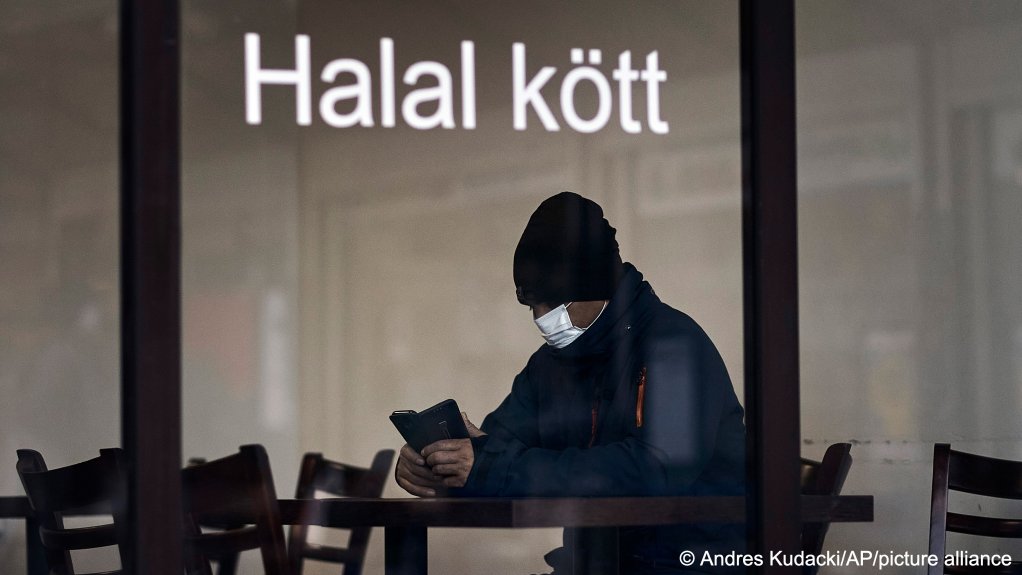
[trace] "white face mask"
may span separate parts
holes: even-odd
[[[580,328],[573,325],[566,309],[574,302],[560,305],[542,316],[534,320],[547,344],[559,349],[569,345],[585,332],[587,328]],[[603,310],[601,309],[600,316]]]

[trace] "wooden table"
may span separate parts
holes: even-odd
[[[574,558],[574,573],[617,573],[617,527],[644,525],[668,525],[682,523],[743,523],[745,519],[745,497],[623,497],[619,498],[514,498],[362,499],[352,498],[305,500],[280,499],[281,518],[285,524],[305,524],[339,528],[368,525],[385,527],[386,575],[417,575],[427,573],[427,530],[431,527],[462,528],[530,528],[571,527],[582,528],[579,535],[590,544],[580,546],[589,551]],[[803,522],[868,522],[873,520],[873,496],[801,496]],[[29,558],[29,575],[46,572],[31,511],[25,497],[0,497],[0,518],[25,518]]]
[[[14,497],[0,497],[0,519],[25,519],[27,570],[28,575],[46,575],[48,571],[44,551],[39,536],[38,524],[33,516],[27,497],[22,496]]]
[[[533,498],[353,499],[279,500],[283,522],[338,527],[365,525],[383,526],[385,530],[386,575],[427,574],[427,531],[428,527],[504,528],[578,527],[587,552],[573,558],[575,573],[617,573],[618,527],[645,525],[668,525],[682,523],[745,523],[745,497],[644,497],[640,498]],[[867,522],[873,520],[873,496],[802,496],[802,516],[804,522]]]

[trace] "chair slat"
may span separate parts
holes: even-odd
[[[369,470],[363,468],[345,465],[337,462],[330,461],[323,459],[320,463],[314,481],[315,489],[335,494],[342,493],[352,497],[360,497],[369,495],[359,495],[358,492],[366,490],[363,486]]]
[[[1001,459],[951,450],[951,456],[948,480],[949,488],[953,490],[1006,499],[1022,499],[1022,462]]]
[[[25,472],[23,482],[27,482],[26,489],[32,488],[35,492],[30,495],[34,509],[57,510],[94,509],[98,507],[106,511],[110,511],[109,502],[117,487],[114,475],[116,469],[110,469],[109,463],[101,458],[97,458],[62,468],[37,473]]]
[[[116,545],[118,544],[118,537],[117,532],[113,524],[56,530],[40,527],[40,538],[43,546],[69,550],[75,550],[92,549]]]
[[[947,518],[946,531],[981,536],[1005,538],[1022,538],[1022,520],[969,515],[952,512],[947,512]]]
[[[205,533],[197,536],[188,534],[185,538],[186,544],[192,545],[198,552],[211,557],[219,557],[261,547],[258,532],[254,526],[247,526],[241,528],[225,531]]]
[[[346,563],[360,558],[349,549],[321,545],[317,544],[307,543],[304,549],[304,554],[307,559],[311,559],[328,562],[337,563]]]

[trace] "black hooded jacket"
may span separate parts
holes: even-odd
[[[617,291],[598,319],[576,340],[561,350],[544,344],[515,379],[509,396],[484,420],[481,429],[489,435],[473,440],[475,463],[461,494],[483,496],[581,496],[744,495],[744,417],[722,358],[702,328],[688,316],[662,303],[635,267],[626,263]],[[742,526],[684,525],[622,530],[622,560],[632,557],[675,565],[681,550],[724,552],[741,548]]]

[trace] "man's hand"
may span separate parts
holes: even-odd
[[[474,454],[470,439],[447,439],[432,443],[424,448],[422,454],[428,464],[436,475],[441,476],[443,485],[450,487],[464,487],[474,462]]]
[[[442,478],[443,485],[450,487],[464,487],[474,462],[474,453],[470,439],[451,439],[436,442],[425,447],[422,454],[433,473]],[[473,424],[468,418],[465,412],[461,412],[464,422],[471,438],[487,435]]]
[[[421,497],[435,497],[437,490],[443,487],[442,478],[438,476],[425,465],[425,459],[417,453],[406,443],[401,449],[395,471],[395,477],[398,484],[409,493]]]
[[[474,438],[487,435],[487,434],[474,425],[468,418],[466,412],[461,412],[461,415],[468,431],[470,438]]]

